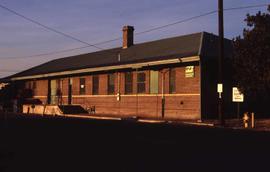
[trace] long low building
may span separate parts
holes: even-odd
[[[19,83],[22,89],[31,89],[33,98],[39,99],[43,104],[52,105],[81,105],[84,109],[89,109],[97,115],[133,116],[153,118],[200,120],[208,118],[216,118],[218,109],[217,105],[218,95],[217,91],[218,53],[218,37],[213,34],[205,32],[197,33],[154,41],[136,44],[133,43],[134,29],[132,26],[123,26],[123,46],[121,47],[85,54],[53,60],[30,69],[16,74],[9,77],[11,83]],[[224,107],[230,107],[231,98],[230,59],[232,52],[231,40],[225,39],[225,52],[224,67],[226,75],[223,76],[224,82]]]

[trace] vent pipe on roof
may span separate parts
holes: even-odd
[[[132,26],[130,26],[126,25],[128,26],[124,26],[122,30],[123,32],[123,44],[122,48],[125,49],[133,45],[133,37],[134,27]]]

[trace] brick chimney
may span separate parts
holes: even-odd
[[[133,45],[133,37],[134,27],[132,26],[127,26],[129,25],[125,26],[124,25],[122,32],[123,30],[123,47],[121,48],[125,49]]]

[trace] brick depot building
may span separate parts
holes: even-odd
[[[181,119],[190,120],[199,120],[209,118],[217,117],[217,101],[218,97],[217,86],[218,37],[212,34],[204,32],[137,44],[133,44],[133,34],[134,28],[131,26],[123,26],[123,46],[121,47],[80,55],[53,60],[9,77],[10,81],[14,83],[20,83],[24,88],[33,89],[33,98],[39,99],[45,105],[80,105],[86,109],[94,109],[93,113],[97,115],[128,116],[133,116],[149,118]],[[225,109],[229,109],[231,98],[231,86],[229,77],[224,76],[224,100],[223,104]],[[225,39],[225,58],[229,60],[232,50],[231,45],[231,41]],[[231,71],[228,69],[226,75]]]

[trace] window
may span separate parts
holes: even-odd
[[[81,95],[85,94],[85,78],[80,78],[79,84],[80,82],[79,94]]]
[[[125,94],[132,94],[133,92],[133,76],[132,72],[128,72],[126,73],[125,74]]]
[[[37,88],[36,83],[36,81],[33,81],[33,90],[35,90]]]
[[[62,87],[62,83],[61,79],[57,79],[56,82],[56,94],[59,98],[62,94],[62,90],[61,92]]]
[[[171,68],[169,72],[169,93],[172,94],[170,93],[175,93],[176,91],[176,82],[175,81],[176,77],[176,73],[175,69]]]
[[[146,80],[145,72],[138,72],[137,75],[137,93],[145,93],[145,78]]]
[[[36,95],[36,87],[37,89],[36,81],[32,81],[30,84],[30,88],[32,91],[33,95]]]
[[[26,88],[28,89],[32,89],[32,82],[30,81],[26,83]]]
[[[36,85],[36,81],[30,81],[26,83],[25,87],[26,89],[30,89],[34,91],[35,90],[37,86]]]
[[[112,74],[108,74],[108,94],[114,94],[115,92],[115,76],[113,72]]]
[[[151,69],[150,74],[150,94],[158,94],[158,73],[159,75],[158,71],[152,71]]]
[[[98,75],[94,75],[93,78],[92,87],[93,95],[98,95],[99,93],[99,76]]]

